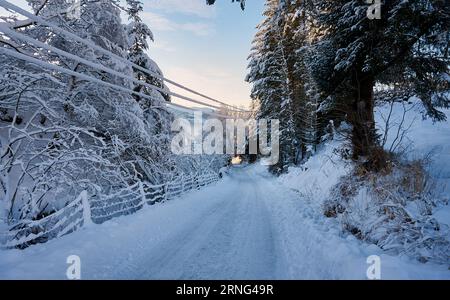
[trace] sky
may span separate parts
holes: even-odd
[[[188,86],[203,93],[233,105],[249,106],[250,100],[250,85],[245,82],[249,55],[253,38],[256,31],[255,27],[261,22],[264,0],[247,0],[247,7],[245,11],[240,10],[239,5],[228,0],[218,0],[214,6],[207,6],[205,0],[144,0],[144,10],[143,19],[149,26],[154,33],[155,41],[150,46],[149,54],[159,65],[166,77]],[[177,88],[172,90],[178,92]]]
[[[251,45],[257,26],[262,20],[264,0],[246,0],[246,11],[241,10],[239,4],[234,3],[230,0],[218,0],[214,6],[206,6],[206,0],[142,0],[144,4],[143,20],[150,28],[154,35],[154,42],[150,44],[149,55],[159,66],[166,77],[209,96],[215,98],[232,105],[248,107],[250,100],[250,93],[251,87],[245,80]],[[10,2],[26,9],[26,0],[15,0]],[[175,87],[169,86],[172,91],[191,96],[179,90]],[[186,105],[185,101],[174,101]],[[0,9],[0,15],[5,12]]]

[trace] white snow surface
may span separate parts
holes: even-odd
[[[436,194],[442,199],[450,203],[450,109],[445,109],[441,110],[447,115],[447,120],[443,122],[434,122],[429,118],[423,120],[421,112],[422,107],[418,99],[411,98],[409,104],[405,106],[408,111],[405,118],[404,127],[410,127],[404,140],[403,144],[407,149],[404,154],[410,159],[419,159],[428,156],[431,158],[430,173],[436,182]],[[398,103],[394,105],[391,121],[393,127],[388,135],[387,146],[389,147],[395,137],[398,126],[402,118],[404,110],[403,105]],[[437,207],[433,216],[441,223],[450,225],[450,205]],[[389,105],[377,108],[377,122],[382,133],[385,127],[381,115],[387,116],[390,110]]]
[[[376,247],[361,243],[352,237],[344,238],[340,236],[337,225],[326,219],[296,191],[284,187],[260,165],[236,168],[222,181],[199,191],[195,191],[173,201],[144,208],[136,214],[119,218],[82,230],[47,243],[30,247],[24,250],[9,250],[0,252],[0,279],[65,279],[68,266],[66,260],[69,255],[78,255],[81,260],[81,279],[365,279],[367,267],[366,258],[373,254],[380,255],[382,260],[382,275],[384,279],[413,278],[450,278],[450,271],[444,266],[422,264],[386,255]]]

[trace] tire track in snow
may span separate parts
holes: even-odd
[[[267,279],[274,278],[274,246],[271,237],[271,225],[268,221],[268,214],[263,202],[259,198],[259,192],[255,183],[245,170],[238,170],[231,179],[232,183],[224,194],[215,196],[221,199],[206,215],[204,219],[177,234],[175,238],[169,239],[152,251],[147,254],[150,259],[140,264],[140,268],[146,265],[146,271],[134,273],[133,278],[173,279]],[[127,273],[134,270],[123,270]]]

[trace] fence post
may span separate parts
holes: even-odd
[[[189,190],[190,191],[194,189],[194,183],[192,174],[189,174],[188,178],[189,178],[188,182]]]
[[[147,202],[146,195],[144,189],[143,182],[141,181],[139,181],[139,191],[141,196],[141,200],[143,207]]]
[[[196,179],[196,189],[199,190],[200,190],[201,187],[200,182],[200,175],[197,173],[195,177]]]
[[[83,217],[84,227],[89,227],[93,225],[93,222],[91,216],[91,208],[89,203],[87,191],[85,190],[83,191],[82,191],[80,195],[81,201],[83,208]]]
[[[182,174],[181,177],[181,193],[183,194],[185,191],[185,181],[184,174]]]
[[[166,182],[164,185],[164,198],[166,202],[168,199],[168,190],[169,182]]]

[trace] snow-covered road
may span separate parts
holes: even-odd
[[[366,258],[373,254],[382,256],[382,278],[450,278],[450,272],[444,267],[425,265],[382,254],[381,249],[361,243],[352,237],[339,237],[339,226],[317,214],[295,191],[282,186],[259,165],[235,169],[222,181],[199,191],[195,191],[173,201],[145,208],[136,214],[115,219],[106,223],[87,228],[48,243],[31,247],[23,251],[16,250],[0,252],[0,279],[29,278],[65,279],[68,266],[66,260],[69,255],[78,255],[81,260],[82,279],[343,279],[365,279],[367,267]]]
[[[204,202],[213,202],[201,204],[198,208],[201,212],[197,219],[187,222],[172,236],[155,247],[143,263],[149,267],[138,270],[135,275],[140,278],[175,278],[200,279],[240,278],[244,279],[259,278],[269,279],[275,276],[275,271],[277,254],[272,232],[271,220],[261,194],[260,185],[243,169],[234,173],[227,180],[230,184],[226,184],[221,190],[208,192],[210,199],[204,199]]]

